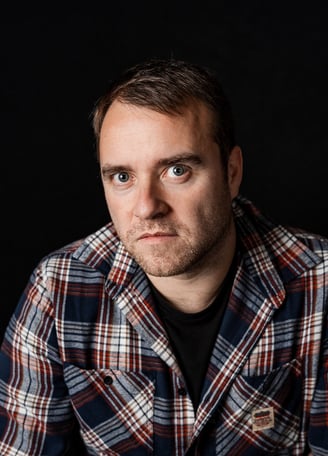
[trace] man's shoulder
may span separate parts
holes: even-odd
[[[110,269],[111,264],[114,260],[120,242],[112,223],[110,222],[94,232],[90,234],[75,240],[61,247],[46,254],[38,263],[38,267],[48,269],[61,267],[62,268],[66,266],[70,268],[91,269],[106,271]]]
[[[301,242],[314,252],[328,256],[328,237],[322,234],[309,231],[309,230],[299,227],[290,226],[286,226],[286,230],[290,232],[294,236]]]
[[[249,267],[259,275],[268,274],[268,281],[270,275],[275,271],[284,281],[288,281],[310,270],[313,272],[318,268],[318,272],[326,274],[328,269],[321,266],[328,264],[328,239],[322,235],[313,233],[300,228],[293,228],[279,223],[259,209],[250,201],[243,197],[240,197],[234,203],[234,212],[240,248],[245,253]]]
[[[254,237],[254,242],[266,240],[272,243],[275,241],[279,243],[279,241],[289,243],[292,238],[296,239],[308,246],[311,249],[327,250],[328,246],[328,238],[322,234],[312,232],[301,227],[282,224],[267,213],[260,209],[251,201],[241,195],[234,201],[234,212],[237,225],[241,227],[241,236]]]

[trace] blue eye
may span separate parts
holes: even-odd
[[[185,166],[181,165],[175,165],[170,168],[170,173],[177,177],[183,176],[185,174],[186,170]]]
[[[173,172],[176,176],[180,176],[184,174],[185,172],[185,167],[181,165],[178,165],[173,167]]]
[[[121,172],[116,174],[116,177],[119,182],[124,183],[128,182],[129,178],[130,178],[128,173],[126,172]]]

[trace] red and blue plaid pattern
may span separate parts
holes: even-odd
[[[42,260],[33,273],[7,329],[0,356],[0,455],[6,456],[74,454],[80,438],[85,446],[77,454],[135,456],[180,456],[188,454],[203,456],[287,454],[294,455],[314,454],[320,456],[328,454],[328,331],[327,326],[328,240],[302,232],[293,232],[268,220],[247,200],[240,195],[233,206],[241,253],[233,288],[211,358],[203,389],[201,402],[195,415],[181,372],[161,322],[155,312],[146,276],[129,256],[119,241],[110,223],[94,234],[53,253]]]

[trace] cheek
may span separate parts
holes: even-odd
[[[182,197],[178,205],[175,206],[175,216],[178,221],[183,224],[196,227],[203,226],[205,219],[208,219],[209,215],[212,210],[212,204],[209,205],[209,199],[207,195],[203,195],[202,198],[199,192],[197,193],[193,193],[188,195],[188,199]]]
[[[107,206],[112,220],[117,227],[120,226],[124,226],[126,222],[127,216],[125,211],[121,211],[123,210],[118,206],[114,204],[109,204],[108,202]]]
[[[198,191],[191,200],[191,203],[194,207],[197,216],[204,220],[209,220],[217,214],[222,212],[225,213],[231,206],[231,197],[229,188],[227,183],[219,182],[215,183],[212,179],[213,184],[210,186],[208,185],[204,186],[202,190]]]
[[[120,199],[111,191],[109,187],[105,186],[104,187],[104,194],[107,206],[111,213],[115,213],[119,212],[120,207],[122,207],[122,203]]]
[[[199,213],[206,213],[212,211],[213,207],[217,206],[222,198],[226,198],[227,194],[227,186],[218,185],[213,178],[211,186],[207,182],[200,186],[196,189],[188,194],[188,207],[193,211]]]
[[[122,210],[122,207],[126,207],[125,206],[110,195],[108,194],[110,193],[105,191],[105,198],[110,217],[116,228],[123,226],[124,226],[125,222],[124,221],[127,217],[126,210]]]

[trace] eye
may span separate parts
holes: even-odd
[[[186,173],[187,169],[184,165],[173,165],[175,166],[171,166],[168,170],[168,175],[171,177],[180,177],[184,175]]]
[[[113,175],[113,180],[117,183],[121,183],[123,184],[128,182],[130,178],[129,174],[127,172],[121,171],[123,172],[119,172]]]

